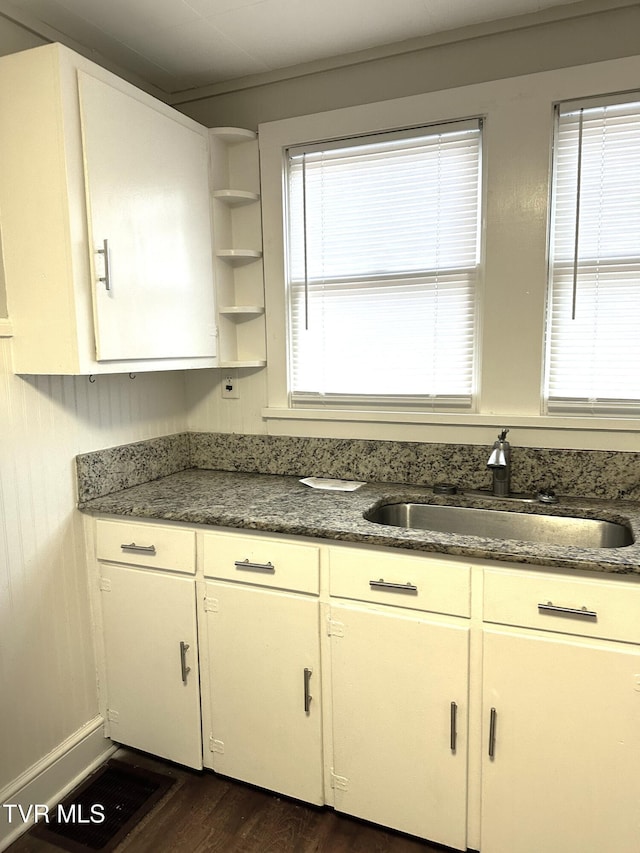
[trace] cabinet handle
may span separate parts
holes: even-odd
[[[401,592],[417,593],[418,590],[417,586],[409,582],[405,584],[400,583],[388,582],[382,579],[377,580],[370,580],[369,583],[371,589],[382,589]]]
[[[236,569],[242,570],[259,571],[271,573],[275,573],[275,567],[271,562],[263,563],[258,563],[252,562],[247,558],[242,561],[235,561],[234,566],[235,564]]]
[[[155,545],[143,546],[137,545],[133,542],[128,544],[121,544],[121,550],[125,552],[136,553],[140,553],[152,555],[156,555],[156,550]]]
[[[547,613],[568,615],[588,619],[597,620],[597,611],[589,610],[584,606],[581,608],[573,608],[553,605],[551,601],[538,604],[538,611],[541,613]]]
[[[312,697],[310,693],[310,681],[312,673],[312,669],[308,668],[304,668],[304,708],[305,714],[309,714]]]
[[[450,711],[450,748],[452,752],[456,752],[457,730],[457,706],[456,702],[451,702]]]
[[[104,283],[106,292],[111,290],[111,274],[110,257],[109,242],[106,238],[103,242],[103,248],[97,250],[97,254],[104,254],[104,276],[99,277],[98,280]]]
[[[187,676],[191,669],[186,663],[186,653],[190,646],[187,642],[181,641],[180,646],[181,673],[183,684],[187,685]]]
[[[494,759],[495,753],[496,730],[497,712],[495,708],[491,708],[490,715],[489,740],[488,745],[488,754],[490,759]]]

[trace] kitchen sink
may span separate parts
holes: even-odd
[[[370,522],[400,527],[495,539],[510,539],[531,542],[585,548],[619,548],[633,544],[634,540],[630,528],[623,524],[602,520],[578,517],[504,511],[487,508],[477,508],[403,502],[383,504],[364,514]]]

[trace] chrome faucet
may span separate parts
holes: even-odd
[[[487,465],[488,468],[492,469],[493,477],[493,482],[492,491],[494,496],[504,497],[508,497],[510,493],[510,460],[511,454],[510,445],[506,438],[509,429],[503,429],[494,443]]]

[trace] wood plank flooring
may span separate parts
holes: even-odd
[[[118,847],[118,853],[442,853],[448,849],[409,837],[336,813],[331,809],[313,807],[217,776],[209,771],[193,771],[128,750],[120,750],[115,757],[174,775],[177,781],[167,794]],[[61,853],[59,848],[26,834],[7,849],[7,853]]]

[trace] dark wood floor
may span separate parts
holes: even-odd
[[[121,750],[115,757],[174,775],[177,781],[165,796],[117,848],[117,853],[317,853],[442,853],[450,848],[440,847],[344,816],[331,810],[309,806],[217,776],[209,771],[192,771],[130,751]],[[7,849],[7,853],[60,853],[60,849],[27,833]]]

